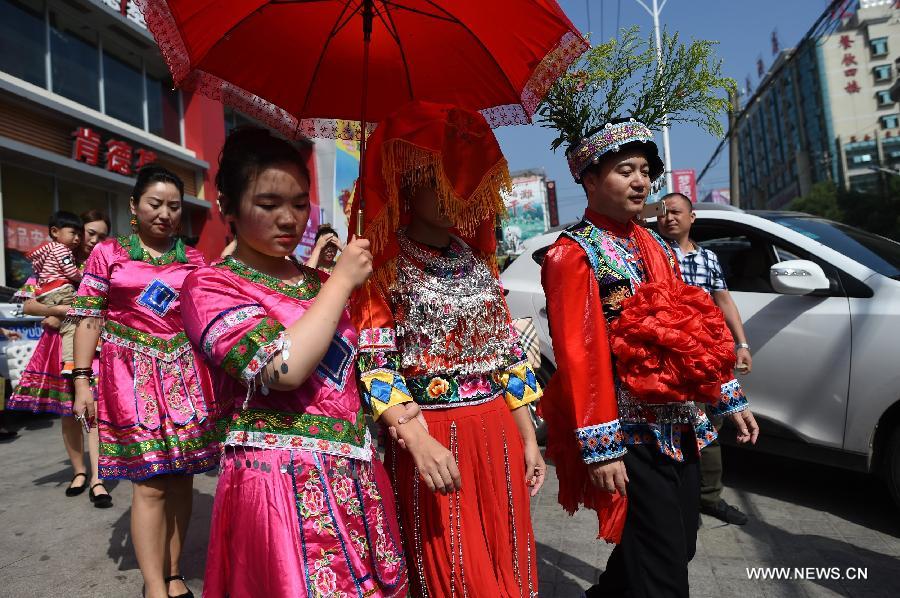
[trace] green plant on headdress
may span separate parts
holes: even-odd
[[[713,47],[717,42],[696,39],[688,45],[679,42],[679,35],[663,31],[660,60],[652,36],[646,40],[640,37],[637,26],[621,31],[619,38],[594,46],[555,83],[537,110],[541,126],[556,129],[559,134],[550,147],[554,150],[565,144],[571,147],[600,131],[605,124],[618,117],[629,116],[658,131],[665,122],[692,122],[717,137],[723,135],[723,128],[717,117],[729,107],[727,92],[736,89],[736,81],[721,74],[722,62],[714,57]]]

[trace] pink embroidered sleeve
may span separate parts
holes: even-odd
[[[264,307],[236,283],[234,279],[216,267],[202,267],[190,274],[185,280],[182,292],[182,317],[188,337],[210,363],[222,367],[226,373],[248,385],[271,360],[281,346],[284,328],[282,324],[268,316]]]

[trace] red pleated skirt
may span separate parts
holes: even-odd
[[[538,591],[535,541],[531,523],[529,490],[526,484],[523,444],[516,424],[504,400],[499,398],[485,404],[423,411],[431,435],[451,450],[458,464],[462,479],[462,490],[446,496],[430,491],[418,474],[409,452],[392,445],[388,446],[385,463],[392,478],[407,558],[411,595],[418,598],[492,597],[503,598],[532,598]]]

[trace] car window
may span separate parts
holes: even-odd
[[[774,256],[770,254],[769,244],[744,234],[733,234],[729,236],[719,236],[713,233],[712,238],[701,240],[694,237],[699,245],[714,252],[717,256],[725,277],[727,286],[731,291],[770,293],[775,292],[769,280],[769,267],[775,263]]]
[[[767,215],[767,218],[817,241],[885,276],[896,278],[900,278],[900,243],[878,236],[848,225],[813,216]]]
[[[757,231],[748,226],[728,221],[715,221],[705,219],[697,221],[691,231],[692,237],[699,245],[715,252],[721,265],[729,290],[739,292],[776,293],[770,282],[769,270],[771,266],[782,261],[801,259],[813,261],[822,267],[831,284],[831,289],[824,294],[844,295],[838,270],[834,266],[791,245],[778,240],[770,235]]]

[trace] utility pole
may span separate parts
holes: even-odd
[[[661,4],[658,0],[652,0],[652,9],[642,0],[636,0],[648,13],[653,18],[658,64],[661,69],[662,55],[660,21],[660,15],[668,0],[662,0]],[[662,131],[664,151],[664,160],[666,168],[665,173],[666,177],[667,193],[673,189],[673,184],[671,171],[673,166],[671,155],[669,135],[669,129],[667,118],[664,118]]]
[[[729,144],[730,201],[732,206],[740,207],[739,147],[738,135],[734,133],[730,137]],[[731,131],[735,131],[736,117],[740,110],[738,94],[736,89],[732,89],[730,92],[731,107],[729,111],[729,127]]]

